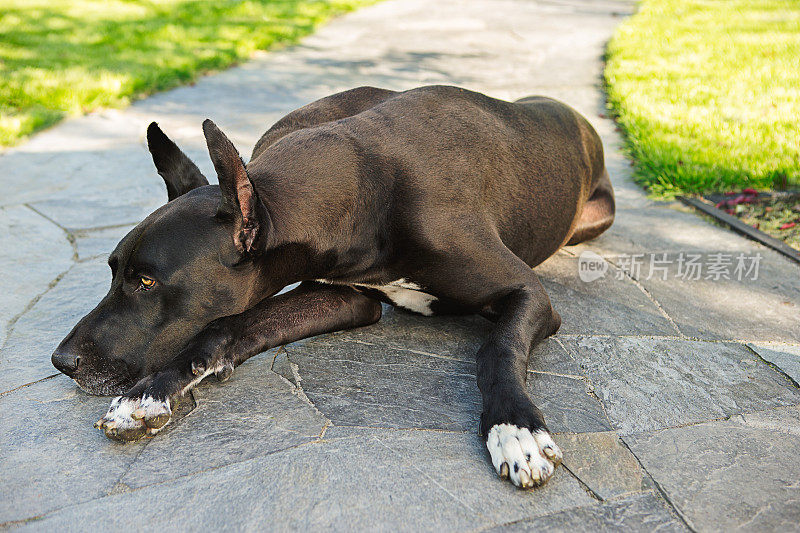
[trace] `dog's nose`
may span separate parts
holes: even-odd
[[[78,369],[81,360],[80,356],[67,353],[54,352],[52,356],[52,364],[60,371],[70,377]]]

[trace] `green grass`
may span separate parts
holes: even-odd
[[[253,51],[296,41],[330,17],[376,1],[370,0],[0,0],[0,145],[12,145],[36,130],[52,125],[66,116],[83,113],[102,107],[119,107],[153,92],[189,82],[204,72],[223,68],[249,56]]]
[[[752,187],[762,189],[793,187],[800,184],[800,4],[797,0],[643,0],[637,13],[619,27],[608,47],[605,75],[611,105],[627,137],[627,147],[636,164],[635,177],[656,196],[669,197],[683,193],[696,193]]]

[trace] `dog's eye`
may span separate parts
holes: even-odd
[[[146,291],[152,288],[156,283],[156,281],[150,278],[145,276],[141,276],[140,279],[140,286],[139,288]]]

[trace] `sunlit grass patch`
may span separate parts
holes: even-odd
[[[635,178],[654,194],[668,197],[685,192],[702,192],[750,187],[765,189],[800,185],[800,4],[797,0],[643,0],[637,13],[620,26],[609,44],[605,74],[610,102],[626,134],[628,150],[636,162]]]
[[[223,68],[249,56],[253,51],[296,41],[330,17],[377,1],[369,0],[0,0],[0,145],[11,145],[33,132],[56,122],[65,116],[86,112],[101,107],[121,106],[134,99],[193,80],[203,72]]]

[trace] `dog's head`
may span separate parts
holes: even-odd
[[[216,318],[243,312],[258,298],[259,256],[264,247],[269,218],[248,177],[244,164],[234,146],[212,121],[208,120],[202,124],[210,155],[218,175],[220,186],[211,186],[193,162],[152,122],[147,133],[148,145],[158,172],[166,183],[169,202],[150,215],[123,238],[108,259],[112,278],[109,292],[96,307],[77,324],[53,353],[52,362],[57,369],[75,380],[82,389],[92,394],[122,394],[141,378],[165,366],[195,334]]]

